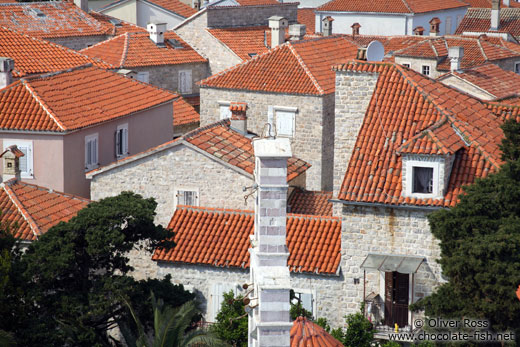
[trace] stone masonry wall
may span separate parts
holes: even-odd
[[[374,253],[417,256],[425,257],[426,261],[421,264],[418,271],[415,275],[415,285],[413,302],[432,293],[435,287],[444,282],[441,277],[441,267],[436,261],[440,256],[440,249],[438,240],[431,234],[429,225],[426,215],[432,211],[375,207],[367,207],[342,205],[342,258],[341,262],[347,287],[336,308],[347,314],[356,312],[363,299],[363,270],[359,267],[369,253]],[[372,292],[379,294],[384,300],[384,279],[377,270],[367,271],[366,296]],[[360,279],[359,284],[354,285],[354,278]],[[412,281],[410,275],[410,286]]]
[[[362,123],[368,106],[372,96],[378,78],[378,74],[372,73],[363,73],[347,72],[337,71],[336,76],[335,125],[334,148],[334,183],[333,196],[337,197],[341,185],[348,166],[349,161]],[[338,216],[340,212],[335,208],[335,216]]]
[[[286,3],[284,4],[272,5],[246,6],[214,7],[210,6],[208,9],[207,26],[211,28],[235,27],[244,26],[268,25],[268,18],[272,16],[280,16],[288,19],[289,23],[297,23],[297,3]]]
[[[219,163],[196,151],[181,145],[165,150],[97,175],[91,180],[91,198],[95,200],[116,195],[123,191],[129,190],[142,195],[147,198],[153,196],[158,204],[157,209],[156,223],[167,226],[173,214],[175,207],[175,193],[176,189],[194,190],[198,191],[200,206],[220,208],[241,209],[253,210],[253,198],[248,199],[247,204],[244,203],[244,196],[243,187],[252,185],[253,180]]]
[[[191,63],[189,64],[168,65],[158,66],[152,66],[132,68],[133,71],[140,72],[149,72],[149,83],[155,86],[176,92],[178,92],[179,82],[179,71],[184,70],[192,70],[192,93],[189,94],[199,94],[199,86],[195,83],[207,77],[208,77],[208,67],[207,63]]]
[[[294,107],[298,108],[295,118],[295,135],[291,142],[293,155],[313,165],[306,173],[308,190],[330,190],[329,177],[332,173],[322,174],[322,168],[325,158],[330,160],[331,152],[323,153],[323,137],[332,136],[332,134],[325,136],[324,132],[330,128],[330,118],[327,123],[323,118],[324,102],[330,98],[315,96],[295,95],[220,89],[203,87],[200,91],[201,95],[201,127],[220,120],[219,101],[230,102],[244,102],[248,103],[247,116],[248,130],[260,135],[268,120],[268,106]]]
[[[74,50],[80,50],[91,46],[106,40],[110,37],[106,35],[97,35],[95,36],[87,36],[67,37],[47,38],[45,40],[67,47]]]

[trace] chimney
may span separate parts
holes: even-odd
[[[323,36],[328,36],[332,35],[332,23],[334,20],[332,17],[328,16],[322,19],[322,30]]]
[[[490,30],[495,31],[499,30],[500,18],[500,0],[492,0],[491,19],[491,25]]]
[[[243,135],[247,135],[247,115],[246,117],[247,104],[242,102],[231,102],[230,105],[231,116],[230,121],[230,127],[238,132]]]
[[[352,36],[354,37],[358,35],[359,35],[359,30],[361,26],[360,24],[356,22],[357,23],[355,23],[351,26],[352,30]]]
[[[137,79],[137,72],[136,72],[132,70],[126,69],[121,69],[117,70],[117,73],[128,78],[133,79]]]
[[[440,24],[441,22],[439,18],[437,17],[435,17],[429,22],[430,26],[430,36],[439,36],[440,32]]]
[[[510,7],[510,0],[503,0],[503,3],[504,7]]]
[[[0,89],[5,88],[5,87],[13,82],[12,76],[12,72],[14,68],[14,60],[10,58],[6,57],[0,57]]]
[[[453,47],[449,47],[448,54],[451,63],[451,67],[450,69],[452,72],[461,70],[460,69],[461,61],[463,57],[464,53],[464,48],[460,46],[457,46]]]
[[[254,287],[250,297],[253,301],[249,307],[248,346],[265,347],[269,346],[290,347],[290,331],[292,324],[290,320],[290,274],[287,265],[287,260],[289,255],[286,243],[286,230],[287,216],[286,212],[287,196],[287,161],[292,155],[290,142],[288,138],[274,138],[270,137],[253,141],[255,157],[255,177],[257,189],[257,196],[255,204],[255,212],[254,233],[251,237],[250,257],[251,261],[250,272],[250,281]]]
[[[366,61],[367,59],[366,55],[367,51],[367,47],[359,47],[357,51],[356,59]]]
[[[285,42],[285,30],[288,26],[288,20],[282,17],[278,16],[272,16],[268,19],[269,23],[269,27],[271,30],[271,49]]]
[[[424,33],[424,28],[421,26],[416,27],[413,31],[414,36],[415,35],[422,36]]]
[[[166,23],[149,23],[147,26],[147,30],[149,34],[151,40],[158,46],[165,47],[164,40],[164,34],[166,30]]]
[[[193,8],[197,10],[197,11],[200,10],[201,6],[201,0],[194,0],[193,3]]]
[[[293,24],[289,26],[289,30],[290,40],[292,41],[303,40],[306,33],[306,26],[303,24]]]
[[[16,145],[12,145],[7,148],[0,156],[0,157],[4,159],[3,173],[2,178],[2,182],[5,182],[11,179],[15,178],[19,181],[21,180],[20,176],[19,159],[20,157],[24,156],[24,153],[18,149]]]
[[[89,10],[88,5],[88,0],[74,0],[74,4],[78,7],[83,11],[88,13]]]

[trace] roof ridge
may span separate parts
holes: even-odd
[[[414,14],[413,10],[412,9],[409,5],[406,0],[402,0],[402,1],[405,6],[410,12],[410,13]]]
[[[123,50],[120,63],[120,67],[123,67],[127,57],[129,48],[129,33],[127,32],[123,34],[125,36],[123,46]]]
[[[10,186],[18,181],[14,178],[6,182],[1,183],[1,185],[4,189],[9,198],[16,207],[28,224],[36,238],[42,233],[35,221],[30,215],[16,195],[14,191]]]
[[[477,39],[477,44],[481,51],[481,52],[485,59],[485,61],[488,61],[488,59],[487,55],[486,55],[481,43],[481,38],[480,35]]]
[[[114,40],[121,37],[121,36],[125,34],[126,33],[121,33],[123,34],[116,35],[106,40],[102,41],[99,42],[93,45],[82,49],[76,52],[80,52],[87,51],[95,47],[100,46],[104,44]]]
[[[289,43],[288,47],[291,52],[295,57],[300,65],[304,70],[307,75],[311,80],[318,92],[323,95],[325,92],[321,87],[314,76],[313,76],[311,72],[303,60],[294,47],[290,44]]]
[[[197,128],[185,134],[180,138],[185,139],[187,139],[199,134],[204,131],[211,129],[218,126],[225,126],[229,128],[230,122],[228,119],[224,119],[213,123],[211,123],[205,126]]]
[[[21,82],[33,97],[40,105],[47,114],[56,124],[62,131],[65,131],[66,129],[63,125],[58,119],[56,115],[54,114],[50,108],[40,97],[34,88],[31,87],[26,79],[22,79]]]
[[[17,183],[21,185],[33,187],[39,190],[47,191],[48,193],[52,194],[56,194],[72,198],[73,199],[79,200],[87,202],[91,202],[92,200],[72,194],[60,191],[59,191],[46,187],[31,183],[21,181],[17,181]]]

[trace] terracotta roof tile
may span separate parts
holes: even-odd
[[[315,32],[315,12],[316,8],[298,8],[297,11],[297,19],[298,23],[306,25],[306,33],[309,34],[314,34]]]
[[[38,74],[57,71],[91,63],[99,67],[106,68],[110,68],[110,65],[98,59],[93,59],[75,51],[70,49],[50,42],[25,35],[6,28],[0,27],[0,56],[5,57],[9,57],[15,61],[15,65],[12,73],[14,77],[22,77],[28,75]]]
[[[466,2],[473,8],[491,8],[492,6],[492,0],[463,0]],[[510,1],[509,6],[505,6],[504,2],[501,2],[501,8],[515,8],[520,7],[520,3],[516,2],[516,0]]]
[[[173,100],[176,95],[171,93],[141,82],[123,77],[118,74],[87,65],[39,77],[24,78],[0,90],[0,129],[43,131],[62,131],[75,130],[131,114]]]
[[[434,0],[430,1],[418,0],[377,0],[373,1],[359,0],[332,0],[317,8],[318,11],[354,12],[365,12],[388,13],[422,13],[442,10],[462,7],[466,7],[469,5],[464,2],[456,0]]]
[[[251,27],[229,28],[209,29],[205,29],[211,34],[225,45],[231,50],[240,58],[244,60],[250,59],[252,56],[267,52],[269,48],[265,44],[270,45],[271,41],[271,32],[268,26],[255,26]]]
[[[490,22],[491,14],[491,8],[469,8],[461,22],[457,28],[455,34],[462,34],[465,32],[489,32],[491,24]],[[509,33],[518,40],[520,39],[520,8],[503,8],[500,12],[499,32],[505,32]],[[510,2],[514,4],[514,1]]]
[[[344,345],[334,338],[321,327],[305,317],[297,317],[290,331],[291,341],[290,347],[341,347]]]
[[[0,191],[0,209],[2,212],[0,219],[2,223],[9,226],[15,237],[29,241],[34,240],[40,235],[46,232],[53,226],[62,221],[66,222],[73,217],[82,209],[88,205],[89,200],[71,195],[51,190],[38,186],[14,180],[10,180],[2,184]]]
[[[0,3],[0,26],[7,27],[30,35],[35,37],[44,38],[90,36],[108,35],[109,28],[104,24],[99,22],[91,16],[76,6],[73,2],[63,1],[43,1],[45,2],[5,3]]]
[[[495,102],[485,102],[485,103],[489,110],[493,112],[497,117],[504,120],[513,118],[520,123],[520,100],[517,98],[512,98],[511,100],[507,99],[501,101]]]
[[[157,249],[153,256],[153,260],[160,261],[200,264],[212,266],[238,267],[245,268],[249,267],[249,235],[254,234],[254,215],[252,211],[231,210],[184,206],[178,206],[167,228],[174,230],[176,246],[172,249]],[[341,253],[341,222],[339,218],[331,217],[324,217],[289,214],[287,218],[287,233],[286,240],[289,252],[288,265],[291,272],[308,272],[330,274],[336,274],[340,263]]]
[[[174,127],[177,126],[194,123],[200,123],[200,115],[183,97],[179,96],[173,103],[173,113],[174,111],[173,119],[173,123]]]
[[[327,201],[332,198],[332,192],[318,191],[308,191],[297,188],[291,193],[287,203],[291,213],[311,215],[332,216],[332,211],[333,207],[331,202]]]
[[[338,63],[355,57],[357,53],[357,46],[348,41],[343,36],[330,36],[322,38],[285,43],[253,58],[210,77],[200,82],[201,87],[210,87],[298,94],[322,95],[334,92],[335,86],[335,81],[331,66]]]
[[[495,171],[501,164],[499,144],[503,136],[500,126],[501,122],[485,105],[476,99],[452,89],[411,70],[395,64],[354,62],[335,67],[338,71],[377,72],[379,76],[372,98],[366,112],[338,197],[342,200],[375,203],[413,205],[427,205],[451,207],[456,204],[463,185],[471,184],[476,177],[485,177],[489,173]],[[398,150],[412,153],[425,154],[455,152],[455,160],[444,198],[435,200],[404,198],[402,194],[402,165]],[[461,142],[460,135],[469,145]]]
[[[155,4],[169,11],[177,14],[185,18],[187,18],[198,12],[195,9],[178,0],[145,0],[151,3]]]
[[[208,61],[201,56],[175,33],[170,31],[164,34],[166,47],[160,47],[150,40],[148,33],[132,33],[128,32],[84,49],[81,52],[91,57],[98,58],[110,63],[114,66],[121,68],[128,68],[146,66],[171,65],[191,63],[204,63]],[[175,40],[184,48],[175,48],[166,40]]]
[[[278,5],[281,3],[276,0],[236,0],[239,4],[241,6],[245,6],[272,5]]]

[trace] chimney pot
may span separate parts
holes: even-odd
[[[461,70],[461,63],[464,53],[464,48],[460,46],[455,46],[453,47],[449,47],[448,51],[448,55],[451,64],[450,69],[452,72]]]
[[[500,0],[492,0],[491,19],[491,23],[490,30],[495,31],[499,30],[500,20]]]
[[[0,57],[0,89],[5,88],[5,87],[13,82],[12,76],[12,72],[14,68],[14,60],[10,58],[6,57]]]
[[[0,156],[4,159],[4,165],[3,170],[2,181],[5,182],[11,179],[16,178],[19,182],[21,179],[20,177],[19,158],[25,155],[16,145],[12,145],[7,148]]]
[[[243,135],[247,135],[247,117],[246,113],[247,109],[247,103],[239,102],[231,102],[230,105],[231,116],[230,121],[230,127]]]
[[[360,30],[359,30],[361,26],[360,24],[356,22],[357,23],[355,23],[351,26],[352,30],[352,36],[355,37],[355,36],[359,35]]]
[[[439,18],[437,17],[435,17],[429,22],[430,26],[430,36],[439,36],[440,32],[440,24],[441,22]]]
[[[289,26],[289,30],[290,40],[292,41],[303,40],[306,33],[306,26],[303,24],[293,24]]]
[[[422,36],[424,33],[424,28],[421,26],[416,27],[413,31],[414,35]]]
[[[332,35],[332,23],[334,20],[332,17],[328,16],[322,19],[322,30],[323,36],[328,36]]]
[[[288,26],[288,20],[280,16],[272,16],[268,19],[269,25],[270,30],[271,28],[271,49],[285,42],[285,30]]]
[[[149,23],[147,26],[147,30],[149,33],[150,38],[156,45],[160,46],[165,47],[164,40],[164,34],[166,31],[166,23]]]

